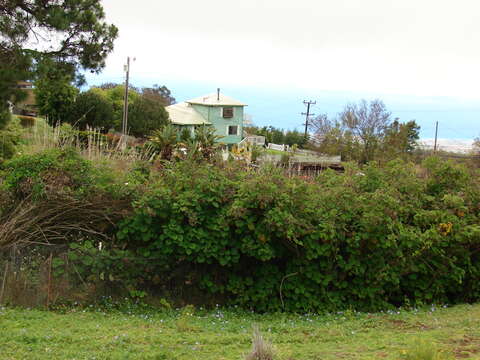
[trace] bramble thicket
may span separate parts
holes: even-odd
[[[252,169],[238,162],[209,162],[198,160],[149,164],[141,161],[126,164],[122,171],[108,162],[92,162],[81,157],[76,150],[51,149],[38,153],[18,156],[1,164],[0,181],[0,248],[5,255],[0,265],[7,273],[4,300],[13,304],[20,299],[50,304],[72,301],[99,301],[103,295],[123,297],[180,304],[235,305],[259,311],[329,311],[349,308],[372,311],[401,305],[412,306],[428,303],[453,303],[478,301],[480,297],[480,189],[477,169],[434,157],[427,158],[421,165],[397,160],[381,166],[371,163],[360,168],[348,163],[343,174],[328,170],[313,178],[285,175],[282,169],[271,167]],[[12,261],[12,254],[22,254],[22,266]],[[18,295],[36,292],[37,299]],[[17,265],[17,272],[7,271]]]

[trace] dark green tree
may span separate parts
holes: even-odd
[[[405,135],[406,140],[405,149],[406,152],[410,153],[414,151],[418,144],[418,140],[420,139],[419,131],[420,133],[420,126],[416,123],[415,119],[401,125],[401,130]]]
[[[102,92],[95,88],[93,88],[88,91],[80,93],[76,98],[67,121],[74,126],[82,130],[86,130],[87,126],[105,131],[108,131],[109,129],[114,127],[114,114],[113,107],[111,103]]]
[[[67,120],[70,116],[70,111],[72,110],[73,104],[78,93],[78,89],[71,84],[72,80],[71,74],[66,73],[62,70],[59,70],[52,66],[44,69],[45,72],[42,75],[35,83],[35,87],[34,91],[39,113],[47,117],[49,124],[56,125]]]
[[[222,136],[215,134],[215,128],[210,126],[200,126],[195,129],[195,138],[194,140],[198,146],[197,148],[203,159],[207,160],[211,160],[219,151],[223,145],[221,141]]]
[[[385,152],[392,157],[407,154],[411,154],[418,145],[420,126],[413,120],[406,123],[400,123],[397,117],[387,129],[386,132],[384,144]]]
[[[138,137],[145,137],[151,135],[154,130],[159,129],[169,123],[168,114],[161,102],[153,100],[144,96],[140,96],[129,106],[128,125],[128,130],[129,134]]]
[[[105,15],[100,0],[0,0],[0,123],[5,123],[7,118],[6,111],[10,99],[15,100],[17,93],[14,88],[18,80],[36,79],[41,67],[55,66],[57,71],[61,70],[72,77],[79,69],[88,69],[94,72],[99,72],[105,65],[105,57],[113,50],[113,42],[117,35],[118,29],[113,25],[108,24],[104,21]]]
[[[187,127],[183,127],[185,128],[181,129],[179,137],[181,142],[186,144],[187,143],[192,140],[192,131]]]
[[[284,139],[284,143],[291,146],[296,145],[303,149],[308,142],[308,137],[309,136],[305,137],[305,134],[296,130],[288,130],[285,134]]]

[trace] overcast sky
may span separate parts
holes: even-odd
[[[131,68],[131,83],[136,86],[167,85],[179,102],[213,92],[218,86],[227,94],[249,104],[247,111],[257,126],[271,125],[287,129],[302,129],[303,99],[317,100],[314,113],[337,114],[347,102],[378,98],[383,100],[394,117],[399,117],[403,121],[414,119],[420,124],[422,138],[434,137],[435,121],[439,121],[439,137],[471,140],[480,135],[480,0],[208,0],[102,0],[108,21],[120,28],[114,51],[107,60],[107,67],[101,75],[86,74],[89,84],[93,85],[108,81],[122,82],[124,78],[123,66],[127,56],[137,57]]]
[[[480,41],[480,1],[476,0],[215,0],[177,0],[165,1],[143,0],[103,0],[108,20],[119,26],[120,34],[114,52],[109,58],[105,75],[122,76],[122,65],[127,55],[135,56],[137,60],[132,66],[132,72],[141,77],[151,76],[218,83],[229,85],[272,87],[287,86],[303,89],[354,91],[366,91],[415,95],[441,95],[480,98]]]

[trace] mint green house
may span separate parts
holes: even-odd
[[[207,95],[166,107],[171,122],[176,126],[189,129],[193,132],[196,127],[201,126],[214,126],[216,134],[223,137],[218,141],[228,144],[238,144],[243,138],[243,130],[244,108],[247,105],[222,94],[218,89],[217,93]]]

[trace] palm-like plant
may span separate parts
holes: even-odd
[[[151,144],[153,145],[156,151],[158,151],[159,155],[162,160],[171,160],[173,154],[178,141],[178,133],[176,128],[172,125],[168,124],[157,130],[156,129],[150,139]]]
[[[198,145],[198,149],[202,157],[207,160],[211,159],[224,145],[224,144],[218,141],[222,138],[222,136],[216,135],[214,127],[206,126],[200,126],[195,131],[195,140]]]

